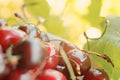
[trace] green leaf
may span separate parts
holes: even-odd
[[[36,16],[40,16],[45,17],[45,18],[49,16],[50,7],[49,6],[46,0],[24,0],[24,1],[27,6],[26,7],[29,12],[33,15]]]
[[[88,8],[88,13],[85,17],[90,23],[91,25],[96,26],[99,22],[100,13],[102,4],[102,0],[91,0],[91,4]]]
[[[66,29],[63,25],[63,23],[61,19],[59,17],[55,16],[48,16],[50,17],[46,18],[46,22],[44,22],[44,25],[49,33],[51,33],[57,36],[59,36],[63,38],[67,38]]]
[[[111,59],[113,62],[115,66],[114,68],[104,60],[99,58],[95,56],[91,56],[92,59],[95,59],[93,60],[108,72],[106,73],[108,73],[111,80],[119,80],[120,78],[120,30],[119,26],[120,28],[120,22],[119,24],[120,20],[120,17],[107,17],[109,18],[105,18],[110,21],[110,25],[108,27],[106,32],[102,38],[98,40],[91,40],[90,43],[90,49],[93,51],[100,53],[104,53],[108,55]]]

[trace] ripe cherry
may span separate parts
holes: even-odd
[[[71,50],[74,49],[78,49],[78,47],[73,44],[66,42],[62,41],[60,44],[60,47],[61,45],[66,53],[67,53]]]
[[[3,80],[5,76],[6,77],[10,71],[9,67],[5,62],[5,54],[3,54],[1,45],[0,48],[0,80]]]
[[[40,75],[38,76],[36,80],[67,80],[65,76],[60,72],[56,70],[51,69],[47,69],[43,71],[42,71]]]
[[[6,52],[7,48],[10,47],[11,44],[15,44],[14,45],[23,40],[24,40],[24,39],[26,35],[24,32],[17,29],[11,28],[0,28],[0,44],[2,47],[4,52]]]
[[[21,26],[18,28],[28,34],[29,37],[34,38],[32,37],[36,37],[40,38],[40,33],[38,28],[37,30],[37,27],[35,25],[31,24],[27,24],[23,26]]]
[[[25,71],[18,69],[14,69],[10,71],[12,72],[10,73],[9,73],[7,77],[6,76],[5,80],[31,80],[31,75]]]
[[[83,75],[91,68],[91,64],[89,56],[85,53],[77,49],[72,49],[74,50],[70,50],[70,53],[69,51],[68,56],[71,62],[71,64],[73,68],[76,75]],[[80,68],[80,69],[79,70],[79,68]]]
[[[40,65],[42,62],[46,57],[46,52],[45,47],[43,43],[44,42],[41,42],[39,38],[30,38],[20,43],[13,47],[13,53],[12,54],[21,58],[18,60],[18,64],[17,67],[21,69],[32,69]]]
[[[84,52],[79,49],[75,46],[70,44],[70,45],[67,43],[63,43],[62,41],[61,45],[66,53],[69,60],[72,66],[74,72],[77,78],[77,76],[85,75],[83,74],[87,73],[87,70],[88,72],[91,67],[91,64],[89,56]],[[70,79],[69,75],[70,77],[70,75],[66,65],[62,57],[61,57],[59,61],[59,63],[57,67],[55,68],[60,71],[65,75],[67,76],[67,79]]]
[[[50,41],[48,36],[47,33],[41,31],[40,35],[40,39],[45,42],[49,42]]]
[[[88,73],[86,73],[83,79],[84,80],[109,80],[109,78],[107,74],[104,70],[100,69],[90,69],[92,70],[88,71]]]
[[[72,66],[73,69],[76,76],[76,77],[79,76],[83,75],[87,73],[91,67],[91,63],[89,58],[86,53],[84,53],[78,50],[74,50],[73,54],[72,52],[68,54],[68,57]],[[70,79],[70,75],[65,63],[63,59],[61,58],[60,57],[59,63],[56,68],[57,70],[61,72],[65,75],[66,75],[67,79]]]
[[[46,54],[48,57],[46,60],[46,64],[44,68],[45,69],[52,68],[53,69],[57,66],[59,59],[59,53],[55,46],[51,43],[47,42],[45,43],[46,51],[47,51]]]

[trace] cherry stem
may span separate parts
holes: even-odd
[[[109,20],[106,20],[105,24],[106,22],[106,24],[105,28],[101,36],[97,38],[89,38],[86,33],[85,31],[84,34],[84,35],[87,41],[87,46],[89,51],[90,49],[90,45],[89,40],[98,40],[102,38],[107,30],[107,28],[109,24]]]
[[[34,3],[24,4],[22,6],[22,10],[23,16],[27,19],[25,12],[25,9],[24,11],[25,7],[30,6],[37,5],[37,3],[35,1]]]
[[[114,67],[114,65],[111,59],[105,54],[100,54],[92,51],[88,51],[82,50],[83,51],[86,53],[95,55],[104,59]]]
[[[79,71],[79,75],[81,75],[80,69],[80,65],[74,60],[70,58],[67,58],[74,63],[75,63],[76,67],[77,65],[76,69]],[[64,58],[62,56],[58,55],[53,55],[56,57]],[[53,57],[53,56],[49,56],[52,57]]]
[[[80,66],[76,61],[70,58],[68,59],[73,62],[74,63],[75,63],[77,71],[79,71],[78,74],[81,75]]]
[[[10,62],[12,66],[16,66],[18,63],[18,61],[21,57],[17,55],[12,55],[12,51],[13,45],[14,44],[10,45],[11,46],[7,49],[5,57],[6,57],[6,62]]]
[[[44,67],[46,64],[46,58],[45,58],[40,65],[37,71],[33,74],[32,79],[32,80],[36,80],[35,79],[41,72],[44,68]]]
[[[14,13],[14,15],[25,23],[27,23],[27,20],[17,13]]]
[[[72,80],[76,80],[76,77],[73,69],[68,57],[67,56],[62,46],[60,46],[60,53],[62,57],[65,62],[70,75]]]

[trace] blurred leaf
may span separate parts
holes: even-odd
[[[110,21],[110,23],[109,27],[108,27],[106,32],[102,38],[98,40],[94,41],[96,40],[93,41],[93,39],[90,43],[90,46],[91,50],[99,53],[104,53],[108,55],[112,60],[115,66],[114,68],[109,64],[102,59],[98,58],[99,57],[92,56],[92,60],[93,58],[95,62],[96,61],[99,65],[102,65],[100,66],[106,70],[109,75],[111,80],[119,80],[120,76],[120,60],[119,62],[120,58],[119,60],[120,54],[120,27],[119,29],[120,23],[119,24],[120,20],[120,17],[109,17],[106,19]]]
[[[91,0],[91,4],[88,8],[88,14],[84,17],[92,24],[90,25],[96,26],[99,22],[100,13],[102,4],[102,0]]]
[[[50,8],[46,0],[24,0],[26,5],[28,5],[26,7],[31,14],[35,16],[41,16],[46,18],[47,16],[48,18],[49,12],[49,8]]]
[[[64,38],[67,38],[67,36],[65,28],[62,23],[62,19],[61,21],[60,18],[56,16],[50,16],[46,19],[46,23],[45,21],[44,25],[49,33],[51,33],[55,35],[60,36]]]

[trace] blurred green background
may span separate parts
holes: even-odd
[[[109,24],[106,32],[102,38],[98,40],[90,40],[90,50],[100,53],[106,53],[112,60],[115,65],[114,69],[109,63],[108,63],[102,59],[95,56],[90,56],[93,63],[92,64],[104,69],[106,70],[109,75],[111,80],[120,80],[120,58],[119,60],[120,54],[120,16],[120,0],[0,0],[0,17],[1,19],[5,19],[8,23],[8,25],[12,26],[17,25],[21,25],[26,24],[21,20],[19,19],[14,16],[14,13],[17,13],[27,20],[27,23],[31,23],[37,25],[38,21],[41,21],[42,23],[37,26],[38,27],[43,31],[48,32],[61,37],[77,45],[80,49],[84,49],[87,50],[86,38],[85,37],[83,33],[86,32],[89,38],[95,38],[100,37],[105,28],[106,24],[105,21],[108,20],[110,21],[110,24]],[[23,4],[26,7],[22,8]],[[42,21],[46,20],[43,22]]]

